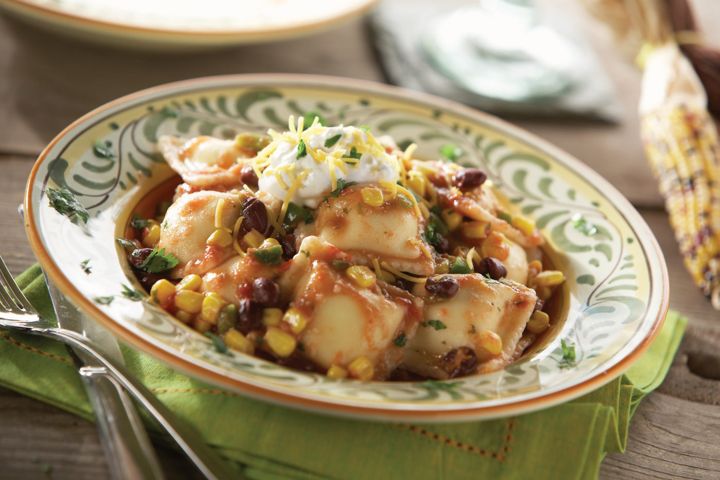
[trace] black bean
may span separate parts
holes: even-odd
[[[498,280],[507,276],[507,270],[503,264],[497,259],[493,257],[485,257],[479,262],[475,265],[475,271],[484,275],[487,275],[494,280]]]
[[[236,328],[244,334],[247,334],[252,331],[260,329],[262,326],[262,308],[257,304],[246,298],[239,301]]]
[[[145,289],[149,291],[152,287],[154,283],[163,278],[164,278],[162,275],[154,273],[149,273],[139,270],[135,270],[136,276],[141,284]]]
[[[263,234],[265,234],[269,226],[267,210],[265,206],[261,201],[254,197],[250,197],[243,202],[242,213],[244,219],[242,223],[243,230],[249,231],[254,229]]]
[[[395,286],[404,290],[408,291],[412,291],[414,286],[414,283],[405,279],[397,277],[395,281]]]
[[[434,246],[438,253],[448,253],[450,250],[450,246],[449,241],[445,237],[438,235],[437,234]]]
[[[253,188],[258,188],[258,178],[252,166],[247,165],[242,168],[240,174],[240,179],[242,183],[247,185]]]
[[[445,354],[440,361],[440,367],[448,374],[449,378],[453,378],[468,375],[476,372],[478,361],[477,355],[474,350],[468,347],[464,346],[452,350]]]
[[[283,251],[283,259],[289,260],[297,254],[296,243],[295,235],[290,234],[282,236],[278,239]]]
[[[139,248],[134,250],[129,254],[128,259],[131,264],[138,269],[151,253],[154,250],[150,248]]]
[[[269,278],[260,277],[255,279],[252,284],[252,300],[256,303],[264,307],[272,307],[277,305],[280,297],[280,289],[278,284]]]
[[[428,278],[425,284],[425,289],[431,294],[447,298],[453,297],[459,291],[459,286],[457,282],[454,278],[447,276],[436,278]]]
[[[466,168],[455,175],[455,185],[461,190],[472,190],[482,185],[487,179],[487,175],[482,170],[473,168]]]

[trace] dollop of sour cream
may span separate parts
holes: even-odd
[[[342,184],[340,180],[359,184],[388,182],[393,184],[399,180],[399,160],[396,155],[387,153],[384,145],[369,132],[353,126],[338,126],[326,127],[315,124],[306,130],[299,132],[271,133],[274,141],[256,158],[256,167],[262,171],[259,177],[259,190],[267,193],[283,201],[288,201],[314,208],[332,191]]]

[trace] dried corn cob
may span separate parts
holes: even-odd
[[[707,100],[704,90],[691,65],[682,55],[674,43],[653,50],[647,59],[640,105],[642,136],[646,154],[657,178],[684,262],[695,282],[711,300],[714,307],[720,310],[720,183],[720,149],[717,131],[706,107]]]

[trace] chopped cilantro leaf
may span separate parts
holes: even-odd
[[[103,142],[101,141],[96,141],[93,147],[93,152],[96,157],[111,160],[115,158],[115,156],[111,148],[112,146],[111,142],[107,141]]]
[[[446,324],[440,320],[433,319],[421,322],[422,327],[431,327],[435,330],[437,331],[442,330],[447,328]]]
[[[307,155],[307,149],[303,139],[301,139],[298,144],[297,148],[297,152],[296,159],[299,159]]]
[[[337,180],[337,184],[336,189],[330,192],[330,196],[336,198],[337,198],[344,189],[351,186],[356,184],[356,182],[346,182],[345,179],[341,178]]]
[[[114,297],[112,296],[97,296],[99,297],[94,297],[93,300],[97,303],[103,305],[110,305],[114,299]]]
[[[139,268],[149,273],[160,273],[171,269],[178,265],[179,261],[173,254],[165,252],[164,248],[159,250],[156,246],[152,251],[140,265]]]
[[[88,264],[90,263],[90,259],[84,259],[80,264],[81,267],[84,273],[89,274],[92,272],[92,267]]]
[[[576,355],[575,346],[571,344],[567,343],[565,339],[561,339],[561,346],[562,356],[561,367],[569,367],[574,365],[576,360]]]
[[[450,266],[449,272],[453,274],[465,274],[472,273],[473,270],[470,268],[464,259],[460,257],[456,257],[455,261]]]
[[[362,155],[355,147],[351,147],[351,148],[350,152],[346,155],[345,154],[345,158],[360,159],[361,159]]]
[[[304,207],[293,202],[290,202],[283,222],[283,226],[287,231],[298,225],[301,221],[307,224],[311,224],[314,220],[313,213],[311,209]]]
[[[459,159],[463,154],[463,150],[459,147],[453,144],[445,144],[440,148],[440,152],[441,156],[450,161],[455,161]]]
[[[228,354],[228,348],[223,339],[217,335],[211,332],[205,332],[204,335],[209,338],[212,342],[213,346],[218,353],[224,354]]]
[[[305,128],[309,127],[314,121],[316,117],[320,125],[325,126],[327,123],[324,117],[320,114],[316,112],[310,111],[311,112],[306,112],[303,116],[304,119],[303,124]]]
[[[135,301],[139,301],[143,299],[143,294],[139,291],[133,288],[126,285],[127,284],[122,284],[122,290],[121,294],[130,300]]]
[[[587,236],[592,236],[598,233],[598,230],[596,226],[586,220],[582,215],[577,215],[572,217],[573,227],[580,232]]]
[[[401,332],[393,341],[394,344],[399,347],[403,347],[406,345],[407,341],[407,337],[404,332]]]
[[[133,228],[140,230],[148,226],[149,221],[138,216],[139,215],[134,215],[130,223]]]
[[[47,193],[50,205],[53,208],[59,213],[66,216],[74,223],[80,221],[83,223],[87,223],[90,215],[83,205],[81,205],[72,192],[66,188],[55,189],[50,187],[46,192]]]
[[[282,261],[282,248],[279,244],[271,247],[259,249],[254,250],[253,254],[256,259],[262,263],[268,265],[279,265]]]
[[[325,144],[324,144],[326,148],[329,148],[333,146],[342,138],[342,134],[338,134],[333,136],[326,139]]]
[[[431,209],[431,215],[429,216],[427,226],[425,232],[425,237],[428,242],[429,243],[434,246],[438,246],[442,239],[448,232],[448,228],[437,213]]]
[[[364,132],[368,133],[371,131],[371,127],[368,125],[360,125],[358,128]]]
[[[499,211],[497,214],[497,217],[502,220],[503,220],[508,223],[511,223],[512,221],[512,216],[507,213],[503,211]]]

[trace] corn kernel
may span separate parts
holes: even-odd
[[[552,287],[557,286],[561,284],[565,281],[565,276],[561,271],[553,270],[547,270],[549,271],[544,271],[537,274],[534,279],[534,284],[538,287]]]
[[[248,354],[254,354],[254,346],[252,341],[251,341],[240,332],[232,327],[224,334],[223,339],[225,343],[228,347],[241,352]]]
[[[175,287],[178,291],[183,290],[190,290],[195,291],[199,290],[202,284],[202,279],[199,275],[195,274],[191,274],[184,277]]]
[[[273,238],[266,238],[261,244],[259,248],[262,249],[271,248],[280,245],[277,239]]]
[[[279,357],[288,357],[293,353],[297,345],[296,339],[291,335],[275,327],[269,327],[265,334],[264,339],[270,349]]]
[[[254,248],[258,248],[262,244],[265,239],[263,235],[259,232],[254,229],[244,235],[243,240],[249,246]]]
[[[340,366],[332,364],[327,371],[327,377],[336,380],[343,379],[347,377],[348,371],[344,368]]]
[[[476,221],[470,221],[462,224],[461,229],[462,234],[467,238],[474,239],[481,239],[487,237],[487,232],[488,224],[484,222]]]
[[[220,295],[214,292],[211,292],[206,294],[202,302],[201,313],[201,318],[207,322],[216,325],[220,311],[224,306],[226,302],[222,298]]]
[[[370,361],[367,357],[362,356],[355,359],[349,364],[348,369],[350,374],[354,377],[360,380],[367,381],[372,379],[374,375],[374,367]]]
[[[413,171],[408,172],[408,176],[407,185],[417,194],[421,197],[424,197],[426,193],[427,181],[425,177],[421,172],[413,170]]]
[[[151,288],[150,294],[153,299],[154,300],[161,305],[167,305],[171,302],[172,298],[175,293],[175,286],[169,281],[165,279],[161,279],[156,281]]]
[[[204,333],[208,331],[212,328],[212,325],[201,318],[199,317],[195,317],[192,323],[193,328],[199,332]]]
[[[477,339],[478,345],[489,353],[494,356],[499,355],[502,351],[503,346],[501,337],[494,332],[489,330],[485,330],[479,334]]]
[[[517,215],[512,217],[511,224],[513,226],[522,232],[525,236],[532,236],[535,232],[535,223],[530,219],[521,215]]]
[[[453,210],[442,210],[441,216],[450,231],[454,231],[459,227],[462,222],[462,215],[457,212]]]
[[[264,325],[269,327],[279,325],[283,317],[283,313],[281,309],[277,308],[264,308],[263,313],[262,320]]]
[[[223,247],[227,247],[232,244],[233,240],[231,233],[224,229],[217,229],[206,239],[206,244],[216,246]]]
[[[552,296],[553,290],[551,287],[537,287],[537,286],[533,288],[535,288],[537,296],[542,300],[545,301],[547,300]]]
[[[542,272],[543,268],[542,262],[539,260],[534,260],[528,263],[528,275],[530,278],[534,278],[538,273]]]
[[[359,265],[350,266],[346,271],[347,276],[358,286],[362,288],[369,288],[375,285],[376,281],[376,277],[374,273],[368,267]]]
[[[307,317],[300,311],[293,307],[292,307],[287,310],[283,316],[283,321],[289,325],[293,333],[298,334],[302,332],[307,325],[308,321]]]
[[[156,246],[160,239],[161,230],[160,225],[155,222],[153,222],[146,227],[143,231],[142,238],[142,243],[147,247],[151,248]]]
[[[190,290],[179,290],[175,296],[175,306],[180,309],[192,314],[196,314],[200,312],[202,308],[203,298],[203,294]]]
[[[538,311],[533,312],[527,324],[527,330],[535,334],[540,334],[547,330],[549,326],[549,315],[542,311],[538,310]]]
[[[498,232],[490,232],[490,233],[483,243],[481,248],[481,252],[484,257],[490,256],[496,258],[501,261],[508,259],[510,247],[504,235]]]
[[[365,187],[361,189],[361,195],[364,203],[372,207],[378,207],[384,204],[383,191],[376,187]]]
[[[186,324],[188,324],[192,321],[194,316],[191,314],[187,312],[180,310],[179,310],[175,313],[175,317],[182,322]]]

